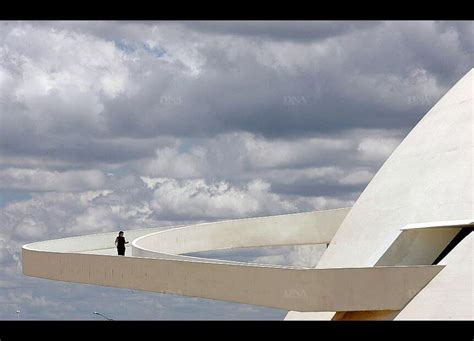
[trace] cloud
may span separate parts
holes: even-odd
[[[68,171],[62,172],[37,169],[28,169],[9,168],[0,170],[0,188],[5,189],[12,189],[34,191],[68,191],[94,189],[100,189],[104,187],[105,183],[105,178],[102,172],[97,170],[75,171]]]
[[[402,134],[399,130],[356,130],[340,135],[328,137],[303,137],[290,140],[284,139],[269,139],[249,133],[232,133],[220,134],[212,139],[193,140],[191,147],[185,148],[187,141],[182,140],[173,147],[158,148],[155,157],[136,163],[135,171],[148,178],[171,177],[178,179],[205,179],[209,181],[227,181],[236,186],[257,179],[261,179],[269,184],[273,193],[283,194],[334,197],[347,193],[360,192],[383,162],[401,140]]]
[[[353,165],[358,162],[362,165],[374,166],[385,159],[402,139],[403,134],[400,130],[385,129],[383,130],[353,130],[344,134],[322,137],[303,137],[292,139],[272,139],[245,132],[239,132],[220,134],[211,139],[204,139],[194,140],[190,148],[183,148],[187,141],[183,139],[173,147],[157,148],[155,157],[137,163],[136,171],[146,175],[166,177],[171,174],[179,178],[188,178],[210,176],[224,176],[228,177],[236,174],[240,175],[256,171],[269,172],[280,169],[291,169],[296,170],[314,166],[321,167],[339,165],[344,166]]]
[[[7,242],[3,239],[0,238],[0,264],[13,262],[14,259],[10,251],[9,250]]]
[[[0,58],[3,71],[12,79],[10,88],[2,88],[3,97],[24,108],[20,114],[25,123],[41,123],[36,129],[40,131],[57,132],[72,127],[95,132],[103,130],[100,113],[103,109],[103,100],[117,96],[125,90],[128,71],[124,64],[126,57],[111,43],[71,31],[48,29],[38,29],[30,24],[19,24],[1,36]]]
[[[200,177],[202,173],[200,169],[203,159],[198,150],[194,149],[192,153],[180,153],[177,148],[164,147],[156,149],[156,156],[145,161],[143,168],[137,165],[137,169],[141,170],[145,174],[155,176],[182,178],[191,178]]]
[[[284,40],[297,41],[316,41],[338,36],[356,30],[370,28],[379,24],[378,22],[365,22],[361,21],[357,22],[343,21],[345,22],[315,21],[228,21],[230,22],[222,21],[217,22],[209,21],[189,21],[182,24],[190,29],[210,33],[224,34],[234,36],[258,37],[280,41]]]
[[[381,161],[386,159],[395,149],[400,143],[400,138],[392,137],[372,136],[374,137],[369,137],[363,138],[361,142],[357,145],[357,150],[360,154],[360,157],[365,160],[370,160]]]
[[[242,130],[267,136],[294,137],[299,135],[346,130],[350,127],[380,128],[388,126],[406,128],[415,123],[447,88],[453,80],[446,78],[442,70],[430,66],[426,60],[440,58],[427,49],[428,56],[421,56],[415,49],[416,39],[409,35],[410,25],[399,23],[385,23],[370,30],[354,31],[337,39],[318,43],[304,43],[297,41],[278,42],[266,40],[258,44],[241,36],[215,36],[210,32],[203,34],[191,33],[188,39],[181,35],[175,36],[191,44],[188,52],[180,54],[170,51],[166,54],[175,62],[184,56],[199,61],[199,72],[193,77],[168,68],[164,58],[154,61],[155,69],[142,82],[143,90],[134,97],[121,98],[105,107],[105,116],[112,120],[115,133],[151,135],[168,132],[182,136],[207,136],[228,131]],[[450,49],[459,64],[451,63],[456,69],[457,78],[469,68],[468,57],[455,43],[456,38],[448,35],[436,43]],[[423,29],[418,29],[419,39],[437,40],[438,34],[433,23],[425,23]],[[155,39],[166,49],[167,44],[174,44],[161,35],[163,28],[158,26]],[[138,114],[133,112],[145,102],[149,106]],[[368,44],[368,48],[360,49],[361,44]],[[176,82],[168,82],[171,76]],[[173,31],[167,26],[165,32]]]
[[[357,128],[392,128],[405,130],[414,125],[451,84],[471,67],[470,25],[460,23],[416,22],[366,23],[362,22],[244,23],[191,22],[187,23],[82,23],[9,23],[0,29],[0,152],[9,158],[34,157],[79,164],[97,162],[117,164],[151,156],[164,137],[211,137],[228,132],[243,131],[274,138],[291,138],[329,134]],[[310,35],[327,38],[313,40]],[[257,44],[252,37],[261,37]]]
[[[151,206],[156,215],[174,216],[192,219],[239,218],[261,215],[269,215],[278,213],[297,212],[296,206],[275,194],[271,193],[269,184],[260,180],[256,180],[247,184],[242,188],[237,188],[224,181],[208,184],[203,179],[179,181],[172,179],[164,179],[154,191]]]

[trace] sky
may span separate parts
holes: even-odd
[[[330,21],[176,22],[100,22],[12,22],[0,21],[0,319],[96,320],[95,310],[115,319],[142,320],[181,319],[283,319],[285,311],[242,304],[30,278],[21,274],[21,246],[31,242],[85,234],[161,226],[165,229],[175,225],[337,208],[351,206],[389,155],[414,126],[450,87],[473,67],[474,22],[397,21],[393,22]],[[314,266],[323,250],[317,245],[223,251],[201,254],[213,257],[263,263]]]

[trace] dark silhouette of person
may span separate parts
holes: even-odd
[[[127,244],[130,242],[126,241],[125,242],[125,237],[123,237],[124,232],[122,231],[120,231],[118,236],[115,241],[115,244],[117,248],[118,254],[119,255],[124,256],[125,254],[125,244]]]

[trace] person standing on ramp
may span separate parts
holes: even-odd
[[[119,255],[124,256],[125,254],[125,244],[127,244],[130,242],[126,241],[125,242],[125,237],[123,237],[124,232],[122,231],[120,231],[118,236],[115,241],[115,244],[117,248],[118,254]]]

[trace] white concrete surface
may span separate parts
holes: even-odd
[[[457,234],[459,233],[461,228],[473,229],[474,226],[471,220],[457,220],[450,222],[446,221],[416,224],[410,224],[399,231],[399,234],[393,243],[389,246],[385,252],[377,262],[375,266],[406,265],[428,265],[433,263],[440,254]]]
[[[474,235],[472,232],[458,244],[440,263],[447,266],[405,307],[395,319],[398,320],[474,320],[474,308],[473,301],[474,290],[473,271]]]
[[[299,311],[322,311],[332,309],[352,311],[398,309],[403,306],[441,270],[442,266],[387,267],[371,268],[331,269],[298,268],[273,265],[261,265],[181,256],[180,253],[201,251],[213,248],[226,248],[271,245],[286,245],[309,240],[313,243],[328,243],[343,220],[349,208],[289,215],[236,220],[188,226],[149,233],[145,230],[124,232],[126,237],[135,237],[132,245],[133,257],[124,257],[113,255],[112,241],[116,238],[114,233],[107,233],[68,238],[30,244],[23,246],[23,271],[26,275],[56,280],[93,284],[223,300],[284,309],[295,309]]]
[[[152,258],[195,259],[195,257],[175,256],[183,254],[204,251],[236,248],[291,245],[314,244],[329,244],[331,240],[347,214],[351,208],[329,210],[273,216],[223,221],[186,226],[148,234],[134,240],[132,244],[132,255]]]
[[[251,264],[230,264],[226,262],[213,262],[158,258],[129,257],[80,253],[64,253],[36,250],[31,247],[23,249],[23,271],[25,275],[61,281],[116,287],[236,302],[289,310],[310,311],[342,310],[347,311],[399,309],[409,302],[444,266],[387,267],[339,269],[324,269],[298,268],[279,266],[266,266]]]

